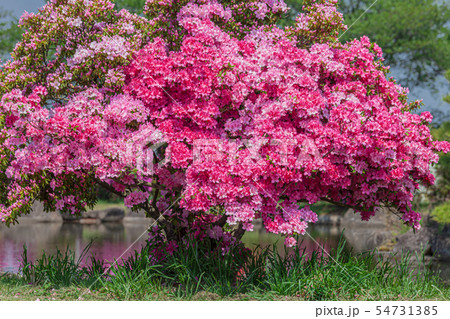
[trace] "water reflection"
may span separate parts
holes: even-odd
[[[23,249],[23,245],[27,245],[29,259],[34,260],[42,255],[42,250],[49,254],[55,253],[57,248],[63,251],[68,247],[75,252],[77,259],[90,240],[95,240],[89,252],[97,257],[95,258],[111,261],[115,258],[119,258],[129,246],[131,248],[122,257],[126,257],[137,248],[138,250],[147,238],[147,225],[144,223],[128,224],[126,225],[117,223],[89,225],[76,224],[43,223],[39,224],[21,224],[8,228],[0,225],[0,272],[17,272],[20,265],[20,259]]]
[[[302,252],[304,250],[306,254],[310,254],[314,251],[319,251],[323,249],[327,252],[338,247],[339,241],[341,237],[341,233],[338,227],[313,226],[309,228],[307,234],[299,238],[299,246]],[[284,242],[284,237],[274,234],[265,232],[264,228],[251,232],[247,232],[244,236],[242,240],[246,246],[252,249],[258,246],[265,247],[275,245],[279,254],[283,256],[293,250],[291,249],[286,249]]]
[[[44,223],[35,223],[31,224],[21,224],[8,228],[0,225],[0,272],[18,272],[23,245],[27,246],[29,259],[34,260],[42,255],[42,250],[49,254],[55,253],[57,248],[64,251],[68,246],[75,253],[75,257],[79,257],[83,250],[90,241],[94,240],[90,253],[95,255],[99,259],[110,261],[120,257],[129,246],[130,250],[122,256],[126,259],[135,249],[139,249],[144,243],[147,238],[147,225],[143,223],[124,224],[116,223],[110,223],[90,225],[76,224]],[[305,235],[301,246],[309,253],[313,250],[317,250],[319,245],[328,250],[337,247],[339,241],[340,233],[337,228],[323,227],[314,227],[309,232],[314,239]],[[283,255],[285,251],[284,239],[278,235],[267,233],[262,229],[246,233],[243,240],[247,247],[253,248],[259,245],[263,247],[276,244],[278,251]]]

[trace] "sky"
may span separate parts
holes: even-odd
[[[44,1],[42,0],[0,0],[0,7],[3,9],[10,11],[16,16],[20,16],[25,10],[29,12],[37,12],[37,9],[41,7],[44,3]]]
[[[435,84],[435,89],[415,87],[410,88],[409,100],[423,99],[425,106],[420,111],[427,111],[440,110],[446,114],[445,120],[450,120],[450,104],[443,102],[442,99],[450,90],[450,86],[443,76],[439,76]],[[25,10],[29,12],[37,12],[38,8],[44,4],[44,0],[0,0],[0,8],[2,8],[12,12],[15,16],[19,17]],[[395,75],[400,75],[402,71],[401,69],[391,69],[391,73],[390,76],[399,77]]]

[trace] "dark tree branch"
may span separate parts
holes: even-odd
[[[225,213],[224,215],[221,215],[223,216],[212,225],[217,226],[223,227],[226,224],[228,217]]]

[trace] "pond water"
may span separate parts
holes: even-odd
[[[147,222],[139,223],[108,223],[89,225],[66,223],[24,223],[7,228],[3,225],[0,226],[0,272],[18,272],[24,244],[27,246],[29,260],[34,260],[42,255],[43,250],[48,254],[55,253],[57,249],[64,251],[68,246],[78,258],[86,246],[93,240],[93,244],[88,255],[94,255],[99,259],[110,261],[127,257],[142,246],[147,238]],[[327,252],[338,246],[343,231],[338,227],[324,226],[314,226],[309,228],[308,235],[303,236],[301,246],[308,253],[314,250],[319,250],[322,246]],[[284,241],[281,236],[267,233],[261,228],[256,227],[256,231],[246,233],[243,240],[247,247],[252,248],[259,246],[275,245],[281,254],[285,253]],[[345,230],[344,236],[347,241],[346,249],[351,249],[356,252],[371,250],[377,245],[376,240],[370,239],[375,236],[365,237],[354,231]],[[450,281],[450,263],[439,263],[434,266],[441,271],[441,275],[446,281]],[[365,229],[365,234],[369,233]]]
[[[89,225],[66,223],[26,223],[8,227],[0,226],[0,272],[18,272],[24,244],[27,248],[29,259],[34,260],[42,255],[43,250],[48,254],[55,253],[57,249],[64,250],[68,247],[74,252],[77,258],[92,239],[93,244],[88,255],[94,254],[98,259],[111,261],[129,256],[134,250],[138,250],[145,242],[148,236],[146,230],[148,225],[144,223],[132,223],[128,224],[114,223],[108,223]],[[328,251],[338,246],[340,235],[337,229],[333,229],[329,227],[316,227],[309,230],[310,237],[305,235],[302,246],[308,252],[319,249],[319,245]],[[276,245],[280,253],[284,252],[284,240],[279,236],[267,233],[262,229],[245,234],[243,242],[250,248],[258,246]]]
[[[47,254],[51,254],[55,253],[57,249],[65,251],[68,246],[71,251],[75,252],[75,256],[78,258],[86,246],[93,240],[93,244],[88,255],[94,255],[99,259],[110,261],[121,257],[125,258],[131,254],[134,250],[138,250],[148,237],[146,231],[147,225],[143,223],[129,224],[109,223],[90,225],[63,223],[31,223],[29,224],[20,224],[7,228],[0,225],[0,272],[17,272],[19,268],[24,244],[27,248],[29,260],[34,260],[42,255],[43,250]]]

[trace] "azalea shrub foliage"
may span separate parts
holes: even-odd
[[[261,218],[267,231],[284,235],[288,246],[296,245],[295,236],[306,232],[308,225],[318,219],[308,206],[322,200],[352,208],[366,221],[380,208],[389,208],[414,228],[419,228],[420,214],[412,210],[411,201],[420,184],[428,186],[435,182],[429,167],[438,161],[437,151],[450,151],[450,143],[432,140],[429,127],[432,117],[427,111],[420,115],[410,112],[420,106],[421,101],[407,102],[408,90],[386,76],[390,67],[383,65],[382,49],[366,37],[341,44],[337,39],[346,29],[335,0],[308,0],[293,26],[281,29],[275,24],[289,9],[282,0],[147,0],[142,17],[124,10],[117,12],[109,0],[52,0],[35,14],[24,13],[19,22],[25,34],[12,53],[12,59],[3,64],[0,71],[0,167],[0,217],[5,224],[14,224],[20,215],[29,213],[34,200],[43,202],[46,210],[79,214],[96,203],[95,188],[100,186],[124,198],[125,206],[142,211],[157,221],[151,236],[166,243],[168,252],[174,250],[183,238],[210,239],[219,242],[222,249],[239,240],[245,230],[252,230],[252,220]]]

